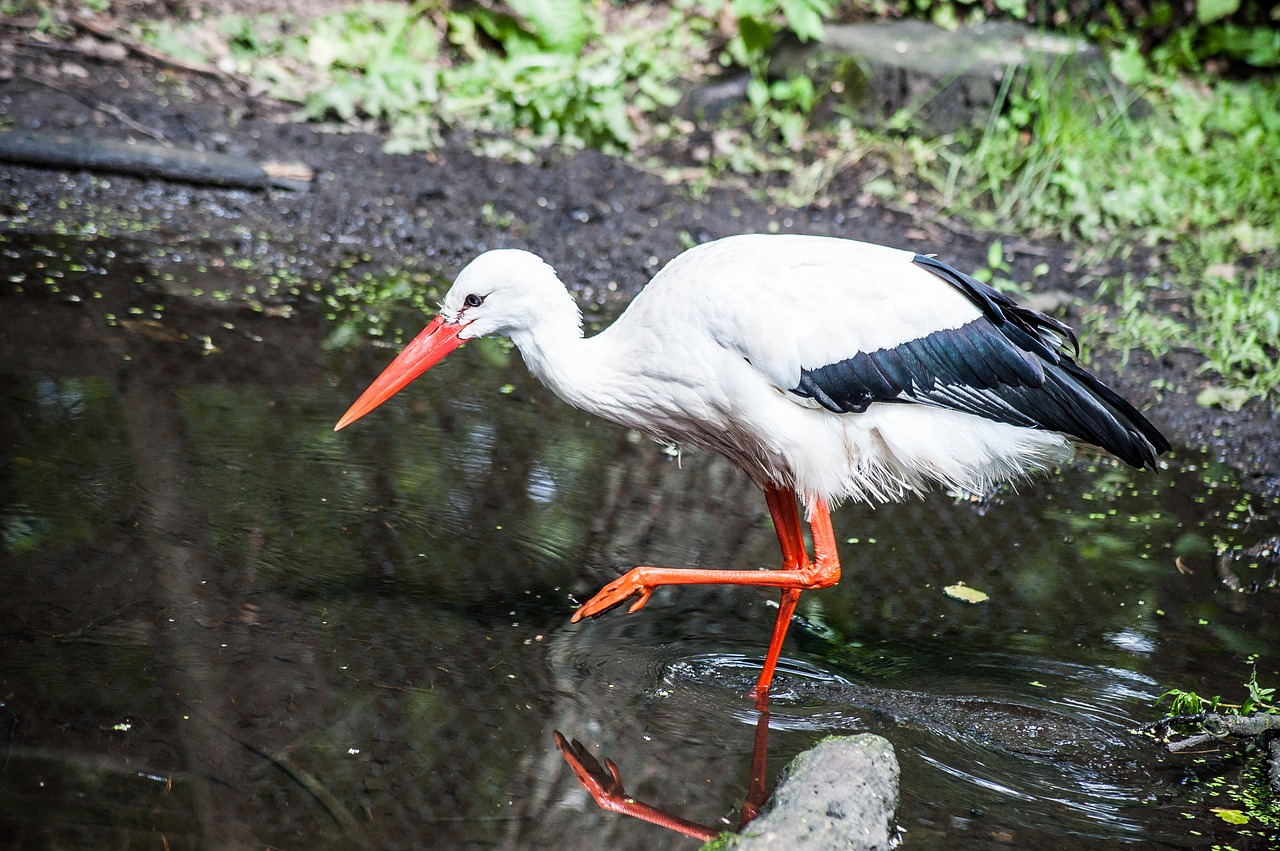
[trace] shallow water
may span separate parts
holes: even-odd
[[[555,729],[616,761],[630,794],[704,824],[737,824],[758,719],[747,697],[773,620],[773,594],[751,589],[663,589],[642,612],[570,626],[572,607],[631,564],[770,566],[778,557],[763,499],[726,462],[688,452],[681,457],[566,407],[528,377],[518,359],[499,345],[469,345],[361,423],[335,435],[331,425],[392,355],[389,349],[326,352],[322,327],[189,294],[223,287],[216,271],[158,282],[126,247],[71,241],[37,253],[30,240],[9,240],[0,277],[0,508],[6,600],[0,611],[0,696],[6,751],[0,782],[0,824],[18,848],[313,847],[687,848],[695,841],[598,810],[576,783],[551,741]],[[1173,686],[1238,701],[1253,653],[1265,685],[1280,664],[1280,605],[1274,563],[1231,568],[1246,590],[1227,588],[1216,555],[1280,536],[1280,509],[1239,491],[1232,471],[1183,449],[1158,476],[1095,460],[981,503],[943,494],[893,507],[843,506],[834,517],[846,573],[838,587],[803,595],[770,715],[769,775],[826,734],[874,731],[892,741],[902,766],[901,826],[908,848],[1020,848],[1269,846],[1276,829],[1225,823],[1210,808],[1237,806],[1187,778],[1240,777],[1241,763],[1221,755],[1172,757],[1130,729],[1157,716],[1154,698]],[[991,595],[974,606],[942,592],[960,581]]]

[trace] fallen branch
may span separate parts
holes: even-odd
[[[54,90],[76,99],[93,109],[114,118],[121,123],[133,130],[149,137],[160,143],[167,143],[168,141],[161,132],[135,120],[122,110],[113,105],[96,100],[68,87],[60,85],[49,80],[33,79],[35,83]]]
[[[1268,784],[1274,793],[1280,794],[1280,714],[1269,712],[1258,712],[1248,715],[1206,712],[1168,717],[1144,725],[1135,732],[1155,735],[1157,730],[1163,730],[1166,739],[1171,725],[1197,724],[1202,732],[1194,733],[1176,741],[1166,741],[1166,747],[1172,753],[1185,753],[1207,745],[1216,745],[1231,738],[1258,739],[1257,744],[1267,763]]]
[[[1268,751],[1268,772],[1269,786],[1274,794],[1280,795],[1280,736],[1273,736],[1269,742]]]
[[[220,187],[263,189],[271,187],[299,190],[308,189],[314,173],[304,164],[261,163],[234,155],[105,140],[90,140],[61,135],[0,132],[0,161],[39,167],[74,169],[134,175]]]
[[[223,79],[227,76],[216,68],[205,64],[186,61],[161,52],[138,42],[111,28],[81,16],[73,16],[71,20],[76,27],[98,38],[119,44],[127,50],[152,61],[194,73]]]

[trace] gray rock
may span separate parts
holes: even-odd
[[[778,53],[771,68],[774,73],[800,72],[809,74],[821,88],[829,86],[833,94],[827,108],[837,103],[866,126],[878,126],[905,109],[920,129],[946,134],[965,126],[980,127],[986,124],[1007,75],[1020,68],[1038,67],[1054,78],[1056,83],[1078,90],[1091,86],[1123,92],[1123,87],[1111,76],[1098,49],[1080,38],[1042,32],[1012,21],[994,21],[947,30],[914,19],[827,27],[825,42],[793,46]]]
[[[884,738],[869,733],[853,736],[828,738],[796,757],[786,769],[763,814],[745,828],[741,835],[721,839],[716,847],[744,851],[804,851],[809,848],[815,851],[867,851],[891,848],[895,835],[894,820],[899,788],[899,768],[892,745]]]

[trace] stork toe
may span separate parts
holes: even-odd
[[[585,618],[595,618],[625,603],[633,597],[638,597],[627,610],[632,614],[645,606],[656,587],[647,583],[644,579],[644,568],[635,568],[607,585],[572,614],[571,622],[576,623]]]

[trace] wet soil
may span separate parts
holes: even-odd
[[[696,192],[619,159],[593,152],[545,152],[533,163],[503,162],[474,155],[467,136],[455,133],[434,153],[385,155],[377,132],[343,132],[293,121],[293,107],[249,94],[235,79],[170,66],[99,39],[63,42],[36,40],[33,31],[10,20],[0,47],[0,122],[9,130],[165,145],[305,165],[316,175],[306,190],[220,188],[160,179],[0,164],[0,220],[25,234],[94,233],[131,237],[157,268],[206,263],[244,268],[233,301],[283,310],[296,321],[314,321],[323,313],[320,296],[307,285],[266,295],[262,278],[318,283],[321,290],[348,276],[408,266],[449,277],[478,252],[500,246],[528,247],[551,261],[589,309],[610,313],[687,244],[741,232],[774,230],[831,234],[938,254],[963,270],[982,268],[992,235],[957,231],[921,212],[887,208],[859,189],[873,164],[854,164],[837,177],[820,206],[786,209],[732,188]],[[1180,446],[1205,447],[1242,472],[1248,489],[1280,492],[1280,415],[1255,401],[1238,412],[1202,408],[1194,398],[1213,379],[1198,374],[1195,353],[1176,349],[1164,359],[1098,353],[1092,366],[1142,408]],[[1046,261],[1054,271],[1052,286],[1080,297],[1066,317],[1076,323],[1099,278],[1126,272],[1121,260],[1083,270],[1081,245],[1013,238],[1005,241],[1016,277],[1029,281],[1032,266]],[[139,302],[157,298],[204,298],[212,312],[228,306],[211,298],[166,290],[162,282],[140,284]],[[689,164],[690,150],[674,144],[662,152],[672,166]]]

